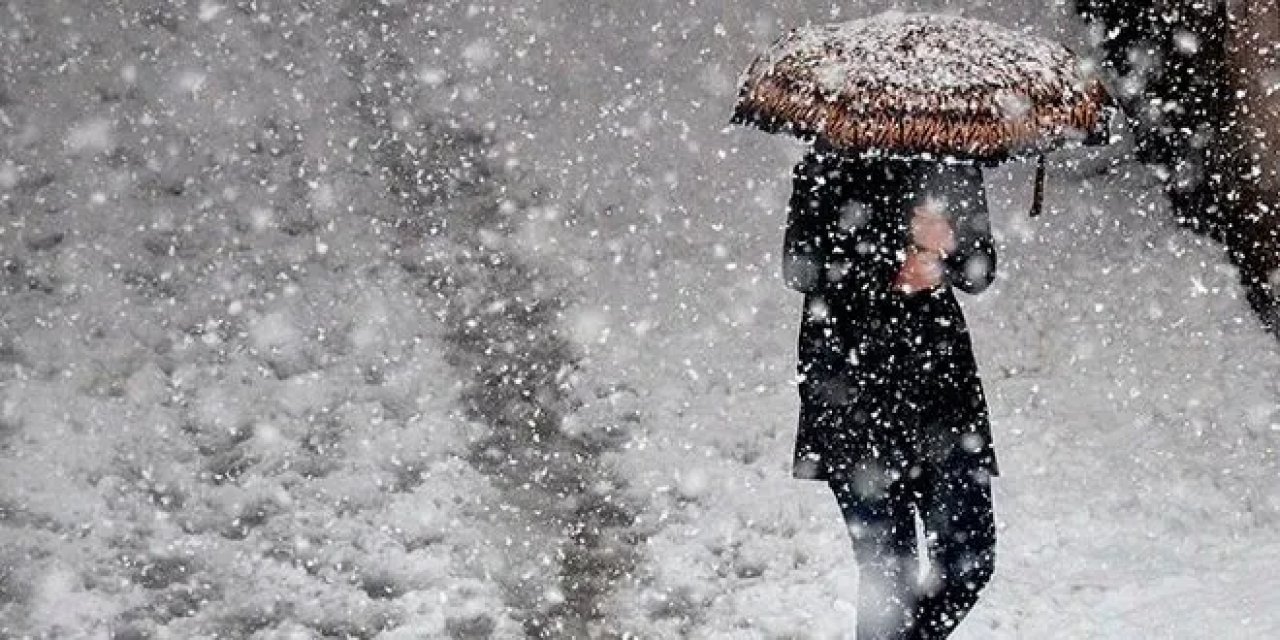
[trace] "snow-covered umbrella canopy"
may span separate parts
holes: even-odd
[[[932,155],[970,160],[999,161],[1014,155],[1042,153],[1070,142],[1097,140],[1104,130],[1110,98],[1100,81],[1084,72],[1077,58],[1060,44],[983,21],[953,16],[892,12],[833,25],[801,27],[782,36],[746,70],[732,121],[752,124],[768,131],[786,131],[805,137],[814,137],[837,149],[860,153],[880,152],[892,155]]]

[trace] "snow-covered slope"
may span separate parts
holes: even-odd
[[[478,131],[422,104],[431,82],[382,83],[418,68],[384,27],[399,16],[356,4],[320,7],[48,3],[11,3],[5,25],[0,250],[0,348],[0,637],[80,637],[510,637],[586,617],[601,571],[626,569],[626,549],[563,580],[564,565],[612,548],[606,516],[625,524],[626,508],[561,494],[610,477],[592,458],[612,445],[554,431],[561,413],[584,403],[563,379],[574,358],[553,321],[560,289],[512,244],[513,221],[543,215],[532,197],[510,184]],[[432,22],[402,20],[397,36],[425,39]],[[580,540],[564,530],[571,524],[592,524],[592,539]]]
[[[573,73],[547,80],[559,102],[521,124],[535,173],[552,183],[586,241],[566,235],[541,252],[581,268],[594,287],[579,301],[574,322],[598,379],[619,381],[615,400],[642,416],[620,464],[648,502],[635,528],[646,536],[646,562],[614,598],[618,626],[646,637],[848,637],[855,577],[835,508],[823,487],[789,480],[787,466],[796,407],[791,378],[798,296],[785,291],[776,276],[786,178],[800,147],[744,130],[721,131],[735,72],[784,25],[832,16],[829,5],[735,3],[709,14],[685,3],[631,5],[618,2],[558,14],[540,3],[553,61],[573,61]],[[972,638],[1098,637],[1263,638],[1277,630],[1276,578],[1264,569],[1276,556],[1280,352],[1250,316],[1218,246],[1170,225],[1155,187],[1140,167],[1121,165],[1112,176],[1096,176],[1061,166],[1051,166],[1050,216],[1028,222],[1030,169],[1017,165],[988,175],[1004,266],[999,286],[966,304],[992,404],[1005,474],[996,487],[1002,538],[996,581],[963,633]],[[1037,4],[991,4],[970,13],[1067,37],[1063,16]],[[879,7],[845,7],[842,17]],[[545,78],[534,61],[527,77]]]

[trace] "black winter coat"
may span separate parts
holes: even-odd
[[[788,286],[806,294],[798,345],[801,409],[793,472],[797,478],[825,480],[848,478],[867,471],[907,472],[925,462],[968,465],[997,474],[987,408],[964,318],[951,287],[978,294],[994,279],[996,262],[980,168],[923,161],[870,160],[814,151],[796,167],[784,247],[784,273]],[[932,197],[952,220],[958,246],[945,259],[945,284],[929,291],[907,294],[894,290],[891,285],[906,257],[913,209]]]

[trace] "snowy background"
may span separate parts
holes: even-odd
[[[889,7],[953,10],[1072,41],[1078,35],[1066,7],[1033,2],[773,2],[512,0],[505,3],[366,1],[6,0],[0,14],[0,638],[850,638],[857,576],[835,505],[823,485],[789,479],[795,416],[794,343],[800,300],[777,277],[784,204],[800,143],[725,126],[738,70],[787,25],[865,15]],[[1268,638],[1280,635],[1280,349],[1252,318],[1219,246],[1171,225],[1157,184],[1119,148],[1100,158],[1054,158],[1044,217],[1029,221],[1030,167],[1016,164],[987,172],[1003,270],[995,288],[964,303],[988,391],[1003,474],[995,486],[1000,539],[996,577],[957,638]]]

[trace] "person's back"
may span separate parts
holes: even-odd
[[[815,151],[797,166],[784,247],[784,276],[789,286],[806,294],[799,341],[801,413],[794,468],[796,477],[828,481],[835,493],[852,533],[859,566],[885,576],[884,582],[863,583],[859,609],[859,638],[943,637],[972,605],[992,569],[994,539],[988,479],[997,472],[985,402],[963,316],[951,288],[978,293],[993,281],[996,263],[979,168],[920,161],[871,160]],[[913,579],[916,512],[934,539],[941,588],[936,594],[916,594]],[[890,612],[887,619],[874,619],[876,613]]]

